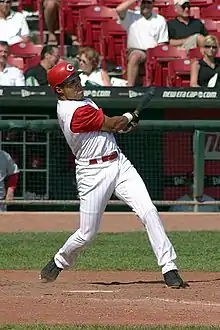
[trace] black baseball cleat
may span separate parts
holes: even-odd
[[[55,263],[54,258],[52,258],[48,263],[41,271],[40,276],[40,280],[45,283],[47,282],[51,282],[55,281],[59,274],[63,269],[59,268]]]
[[[164,274],[163,273],[165,283],[167,287],[175,289],[184,288],[187,286],[188,286],[186,282],[185,284],[184,282],[180,276],[177,270],[171,270]]]

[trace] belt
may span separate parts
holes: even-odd
[[[116,159],[118,157],[118,153],[116,151],[108,155],[106,155],[98,159],[90,159],[89,162],[90,165],[95,164],[97,164],[112,160]]]

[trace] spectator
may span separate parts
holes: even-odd
[[[0,0],[0,40],[2,40],[7,41],[9,45],[11,45],[24,41],[24,42],[28,40],[29,32],[28,24],[27,24],[25,16],[22,13],[11,10],[12,2],[12,0],[6,0],[4,1]]]
[[[9,53],[9,47],[8,43],[4,41],[0,41],[0,86],[23,86],[25,85],[25,81],[23,73],[17,68],[9,65],[8,63],[7,65],[7,60]]]
[[[93,48],[89,47],[84,47],[79,50],[79,65],[80,69],[82,72],[80,75],[81,82],[82,86],[94,85],[105,86],[111,86],[110,79],[107,72],[100,68],[99,69],[100,62],[100,58],[98,53]]]
[[[47,46],[44,46],[41,52],[40,61],[40,63],[33,67],[28,69],[25,73],[26,86],[39,86],[48,85],[47,78],[47,71],[53,67],[59,60],[60,59],[59,50],[57,46],[49,45],[45,45]]]
[[[116,10],[119,16],[122,24],[127,32],[128,36],[128,59],[127,74],[128,86],[134,86],[139,72],[139,66],[145,62],[146,58],[146,50],[149,48],[153,48],[158,45],[168,42],[168,32],[166,20],[163,16],[156,14],[152,12],[154,0],[142,0],[140,6],[140,13],[135,11],[128,10],[130,6],[136,2],[136,0],[127,0],[116,7]]]
[[[6,199],[4,200],[9,201],[14,199],[14,193],[16,189],[19,176],[19,172],[17,164],[16,164],[8,153],[2,150],[0,150],[0,200]],[[0,212],[6,211],[7,209],[6,205],[2,203],[0,205]],[[7,188],[5,188],[5,180],[7,180]]]
[[[191,69],[190,84],[191,87],[214,87],[219,86],[220,80],[220,58],[216,57],[219,47],[218,41],[216,37],[211,35],[205,37],[203,42],[203,46],[201,50],[203,54],[203,58],[199,60],[194,60],[191,65]]]
[[[193,201],[193,184],[191,180],[187,177],[186,181],[185,179],[185,184],[188,188],[188,193],[182,196],[177,200],[180,201]],[[175,205],[170,207],[169,212],[193,212],[194,210],[194,205]],[[199,205],[198,207],[198,211],[201,212],[219,212],[219,207],[216,205]],[[197,198],[198,203],[199,202],[213,201],[215,200],[211,197],[205,194]]]
[[[192,48],[196,48],[197,46],[201,46],[204,38],[208,33],[203,23],[198,19],[190,17],[190,4],[189,0],[174,0],[175,8],[177,14],[176,18],[168,21],[169,41],[170,45],[177,46],[188,50]]]
[[[57,28],[58,30],[58,12],[60,3],[59,0],[44,0],[44,14],[45,20],[48,30],[47,44],[53,45],[57,46],[58,44],[57,38],[55,32]]]

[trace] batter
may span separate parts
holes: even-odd
[[[72,234],[56,254],[41,271],[40,278],[43,282],[51,282],[55,280],[62,270],[73,265],[79,252],[93,239],[99,228],[101,218],[108,202],[113,193],[121,200],[131,207],[142,222],[147,232],[153,250],[157,259],[158,264],[161,268],[165,283],[168,287],[177,288],[184,287],[185,285],[179,274],[175,263],[176,253],[164,230],[163,226],[156,208],[153,204],[143,181],[139,174],[130,162],[119,149],[114,136],[115,132],[128,132],[138,124],[139,118],[133,113],[126,113],[121,116],[107,117],[103,112],[91,99],[85,99],[78,74],[72,65],[67,62],[61,62],[52,68],[48,73],[48,82],[58,96],[57,114],[60,127],[70,148],[76,159],[76,179],[80,201],[80,228]]]

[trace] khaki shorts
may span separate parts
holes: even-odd
[[[146,51],[144,50],[133,48],[131,48],[127,50],[127,59],[129,59],[129,58],[132,53],[132,52],[136,51],[134,52],[139,52],[143,55],[144,53],[145,59],[146,61]]]
[[[182,48],[186,49],[187,50],[194,48],[198,47],[197,46],[197,39],[199,34],[197,34],[199,33],[195,34],[189,37],[181,47]]]

